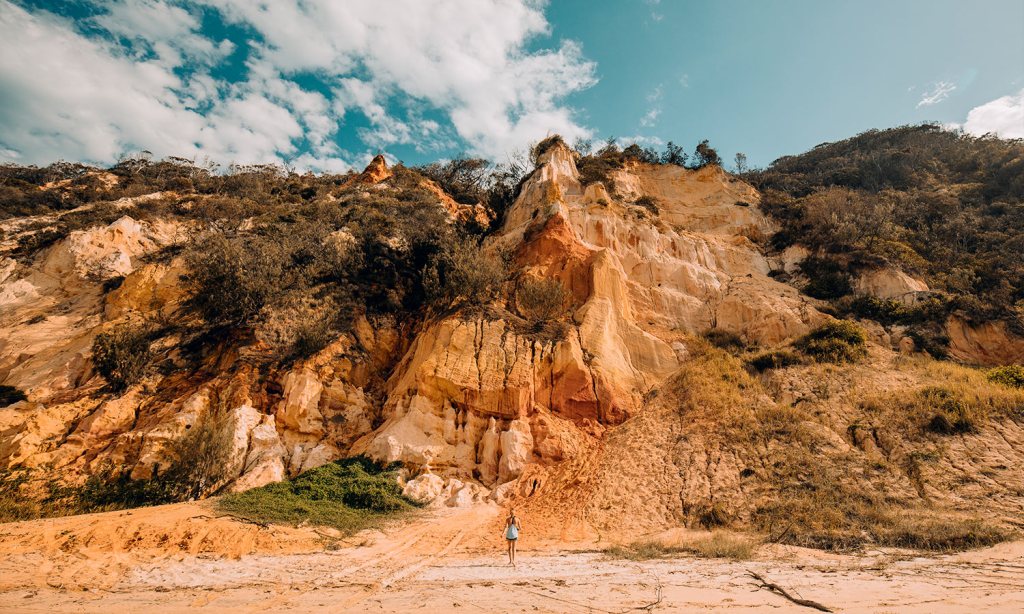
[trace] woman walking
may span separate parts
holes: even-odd
[[[522,527],[518,518],[514,512],[514,508],[510,508],[508,517],[506,518],[504,534],[508,547],[509,565],[514,567],[515,563],[516,545],[519,533]]]

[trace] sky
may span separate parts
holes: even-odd
[[[728,160],[741,151],[753,167],[867,130],[930,121],[971,133],[1024,139],[1024,3],[1020,0],[722,0],[697,2],[664,0],[69,0],[0,0],[0,163],[45,164],[60,159],[103,165],[144,150],[156,157],[175,156],[220,164],[277,163],[299,171],[338,172],[361,167],[377,152],[412,165],[465,154],[499,161],[550,134],[659,147],[670,140],[689,149],[705,138]]]

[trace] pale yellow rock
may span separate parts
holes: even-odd
[[[949,350],[950,355],[968,363],[988,365],[1024,364],[1024,338],[1010,333],[1003,322],[989,322],[974,326],[960,318],[952,317],[946,322],[946,332],[950,339]]]
[[[518,478],[522,473],[526,465],[531,459],[533,451],[533,439],[529,424],[524,420],[518,419],[512,421],[507,430],[501,433],[500,438],[501,454],[498,469],[498,483],[504,483]]]
[[[286,474],[284,460],[285,450],[274,424],[273,416],[263,415],[259,424],[250,431],[248,449],[243,466],[241,475],[231,487],[231,491],[238,492],[261,486],[284,479]]]
[[[427,504],[432,502],[438,498],[444,487],[444,479],[437,475],[428,472],[408,481],[403,488],[403,495],[420,504]]]
[[[856,278],[854,284],[854,292],[884,299],[894,299],[904,297],[915,293],[928,291],[929,287],[924,281],[916,279],[895,268],[888,267],[866,271]]]
[[[305,435],[320,436],[324,431],[323,417],[320,411],[319,406],[323,385],[319,378],[312,371],[301,369],[286,374],[283,382],[284,392],[282,401],[276,412],[277,420],[280,428],[289,430]]]

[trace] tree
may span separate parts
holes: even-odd
[[[716,150],[709,145],[709,141],[705,139],[696,146],[694,154],[694,169],[699,169],[712,164],[721,166],[721,159]]]
[[[573,143],[573,149],[582,156],[587,156],[591,154],[593,147],[592,140],[584,137],[577,137]]]
[[[598,156],[615,155],[621,153],[617,143],[617,139],[613,136],[609,136],[605,141],[604,145],[598,152]]]
[[[459,156],[446,162],[437,162],[426,165],[417,169],[421,173],[435,182],[457,202],[464,204],[474,204],[487,200],[485,191],[491,174],[490,163],[486,160]]]
[[[671,141],[669,141],[666,146],[665,150],[661,156],[661,162],[664,164],[670,164],[684,167],[689,156],[684,152],[682,147],[675,144]]]
[[[735,164],[736,172],[740,174],[744,173],[748,170],[747,161],[747,155],[741,152],[736,153],[734,158]]]

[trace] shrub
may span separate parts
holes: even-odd
[[[525,317],[534,332],[539,332],[544,324],[558,320],[565,312],[564,305],[567,299],[567,295],[561,283],[554,279],[547,279],[539,280],[529,277],[522,280],[519,286],[517,294],[517,301],[520,313]]]
[[[972,403],[949,389],[938,387],[930,387],[918,391],[917,396],[926,413],[931,415],[927,422],[927,429],[933,432],[946,435],[974,432],[987,420],[987,412],[984,406],[979,403]]]
[[[937,297],[912,305],[907,305],[900,301],[892,299],[884,299],[872,296],[864,295],[853,298],[846,303],[844,311],[861,318],[871,319],[885,325],[898,324],[916,324],[944,322],[948,313],[948,307],[945,301]]]
[[[5,385],[0,385],[0,407],[5,407],[28,399],[24,392],[13,386]]]
[[[835,363],[855,362],[867,356],[866,343],[866,335],[863,329],[851,322],[843,320],[833,320],[820,326],[798,340],[795,344],[796,348],[815,361]]]
[[[1021,141],[959,134],[933,124],[868,131],[844,141],[822,144],[802,154],[780,158],[765,170],[748,173],[745,178],[762,192],[761,208],[780,223],[779,242],[799,241],[813,253],[842,254],[844,259],[869,265],[892,264],[918,271],[935,288],[950,293],[972,319],[1020,322],[1016,307],[1024,289],[1024,269],[1019,241],[1024,231],[1024,145]]]
[[[848,295],[853,291],[849,273],[834,260],[823,258],[809,257],[800,263],[801,270],[808,278],[808,283],[803,287],[803,292],[811,297],[826,300],[839,298]]]
[[[501,257],[486,252],[469,239],[455,242],[451,250],[437,253],[425,270],[423,282],[428,304],[442,310],[463,305],[472,306],[481,306],[495,299],[508,275],[507,266]]]
[[[293,348],[294,356],[301,358],[307,358],[314,355],[324,349],[337,337],[331,329],[329,321],[325,318],[321,317],[300,324],[296,327]]]
[[[705,139],[696,146],[693,158],[693,168],[699,169],[709,165],[714,165],[721,166],[722,161],[716,150],[709,145],[709,141]]]
[[[908,330],[907,334],[914,342],[916,348],[927,353],[934,358],[939,359],[944,359],[948,357],[948,348],[950,341],[949,337],[944,333],[942,329],[935,326],[926,326],[924,327],[915,327]]]
[[[150,349],[151,331],[144,327],[133,327],[129,325],[121,325],[111,331],[97,335],[93,344],[93,361],[97,370],[115,390],[124,390],[142,379],[152,356]]]
[[[761,353],[748,360],[747,363],[750,367],[759,372],[763,372],[768,370],[784,368],[802,363],[801,357],[792,352],[784,350],[775,350]]]
[[[196,243],[186,256],[189,271],[187,281],[192,294],[190,302],[203,316],[213,326],[236,326],[251,323],[263,307],[282,294],[288,283],[285,277],[285,255],[281,242],[257,236],[230,239],[222,233],[213,233]]]
[[[534,147],[531,153],[532,159],[535,166],[539,164],[539,160],[542,155],[555,146],[559,144],[565,146],[565,143],[561,136],[557,135],[552,135],[537,143]]]
[[[1024,388],[1024,366],[1020,365],[1007,365],[992,369],[986,374],[989,381],[1008,387],[1015,388]]]
[[[718,328],[712,328],[703,332],[701,336],[715,347],[722,349],[734,354],[738,353],[744,350],[746,344],[740,336],[733,332]]]
[[[306,472],[289,481],[281,482],[223,497],[218,504],[220,509],[251,520],[296,525],[303,523],[333,527],[349,534],[375,524],[388,516],[414,509],[416,505],[403,496],[394,469],[380,466],[365,458],[354,458],[334,462]]]
[[[155,469],[152,479],[132,479],[129,472],[115,470],[108,465],[89,476],[83,485],[69,487],[49,483],[49,494],[37,505],[36,516],[43,517],[99,512],[171,503],[195,499],[210,494],[223,486],[230,476],[234,423],[230,414],[214,413],[206,416],[195,424],[181,437],[168,443],[165,453],[171,461],[163,471]]]
[[[659,215],[660,211],[657,198],[647,195],[642,195],[634,203],[635,205],[643,207],[655,216]]]

